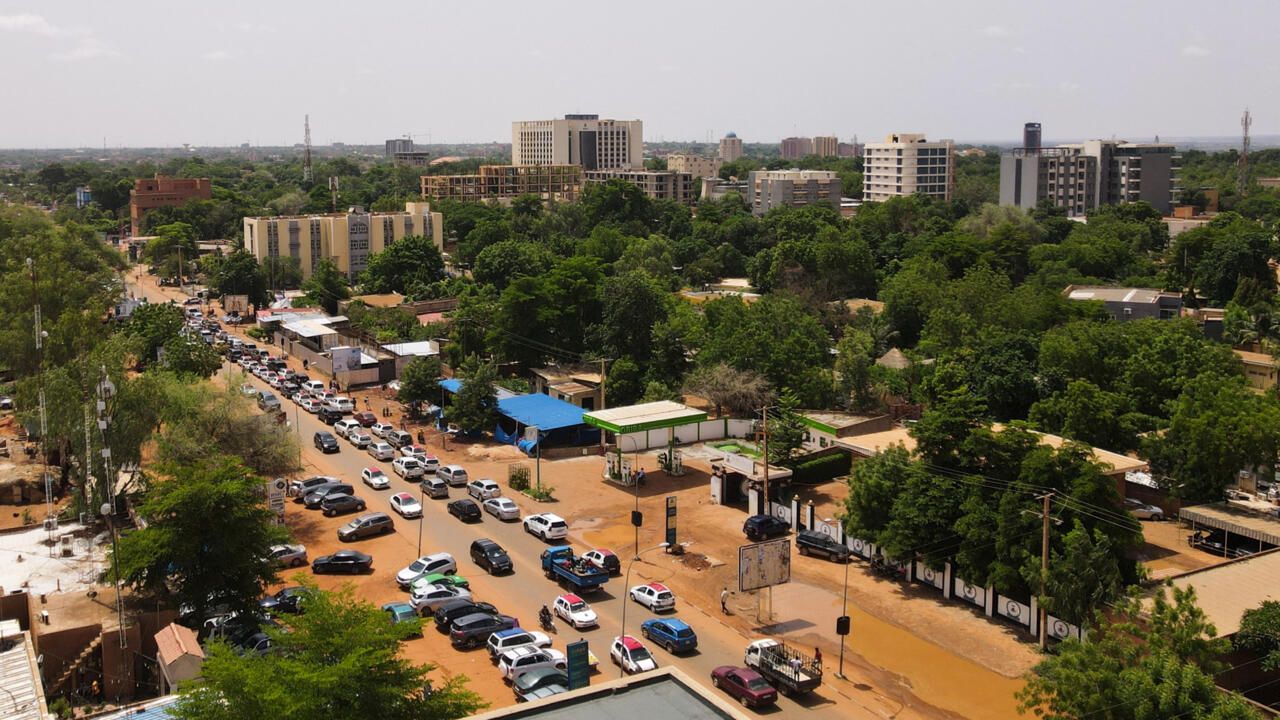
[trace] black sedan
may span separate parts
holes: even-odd
[[[325,453],[332,453],[340,452],[340,447],[334,435],[327,431],[320,431],[315,433],[313,440],[315,447]]]
[[[275,613],[281,612],[295,614],[303,613],[302,603],[308,591],[305,587],[293,586],[284,588],[277,592],[262,599],[259,604],[264,611]]]
[[[327,497],[320,503],[320,507],[324,515],[330,517],[353,512],[365,511],[366,507],[366,503],[359,497],[352,495],[332,495]]]
[[[362,573],[372,570],[373,557],[365,553],[353,550],[342,550],[332,554],[319,557],[312,562],[312,571],[317,574],[327,574],[342,573],[353,574]]]
[[[450,502],[447,507],[450,514],[465,522],[482,521],[482,514],[479,506],[475,501],[469,499],[461,499]]]

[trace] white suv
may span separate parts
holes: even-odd
[[[524,522],[524,527],[527,532],[539,537],[544,541],[555,539],[563,539],[567,537],[567,522],[557,515],[550,513],[545,513],[525,517]]]
[[[539,648],[531,646],[525,646],[503,652],[499,657],[498,666],[504,678],[513,681],[521,675],[532,670],[544,668],[554,668],[562,671],[567,668],[567,663],[564,653],[550,648]]]
[[[333,428],[334,434],[340,437],[346,438],[350,431],[361,427],[359,423],[353,420],[347,419],[343,419],[334,423]]]
[[[501,494],[501,489],[497,482],[491,479],[484,478],[470,482],[467,486],[468,494],[475,499],[483,501],[487,499],[499,497]]]

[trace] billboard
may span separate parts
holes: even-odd
[[[285,511],[285,501],[287,484],[284,478],[276,478],[265,482],[266,494],[269,508],[276,514],[276,524],[283,524]]]
[[[359,347],[346,346],[332,347],[330,351],[332,363],[332,370],[335,375],[342,373],[358,370],[361,368],[361,351]]]
[[[746,592],[790,582],[791,541],[787,538],[763,542],[740,546],[739,551],[739,592]]]
[[[224,295],[221,300],[224,311],[228,313],[236,312],[245,315],[248,311],[248,295]]]

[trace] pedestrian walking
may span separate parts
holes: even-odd
[[[728,614],[727,605],[727,601],[730,595],[730,594],[726,586],[722,591],[720,597],[720,601],[722,612],[722,614]]]
[[[822,664],[822,654],[820,648],[815,647],[815,652],[814,656],[816,665],[820,668]]]

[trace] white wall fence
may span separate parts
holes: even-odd
[[[1030,605],[1015,598],[1001,595],[989,586],[972,585],[955,575],[953,565],[947,561],[941,569],[930,568],[923,561],[903,562],[886,559],[886,564],[895,571],[895,575],[903,581],[934,589],[945,599],[958,601],[980,607],[988,617],[999,618],[1019,626],[1034,636],[1038,635],[1039,612],[1036,597],[1030,598]],[[793,501],[787,505],[770,501],[770,513],[788,522],[796,529],[813,529],[845,544],[853,554],[865,560],[870,560],[879,554],[875,545],[859,538],[846,536],[839,523],[831,524],[818,520],[813,506]],[[1081,628],[1047,614],[1046,631],[1049,637],[1060,640],[1070,637],[1081,639]]]
[[[749,419],[732,419],[723,418],[674,427],[676,445],[684,445],[726,438],[749,438],[752,432],[753,421]],[[625,453],[666,447],[671,429],[664,429],[622,434],[619,439],[618,444]]]

